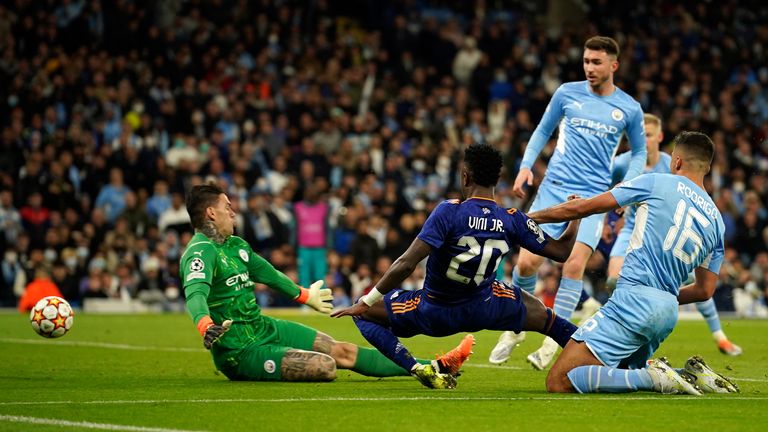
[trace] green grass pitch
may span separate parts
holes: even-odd
[[[726,357],[718,352],[703,321],[682,321],[657,354],[669,357],[674,366],[679,366],[692,354],[701,354],[711,366],[732,376],[741,387],[740,395],[675,396],[641,392],[621,395],[549,395],[544,388],[545,373],[534,371],[524,361],[525,355],[538,347],[542,337],[531,332],[506,365],[499,367],[486,363],[499,332],[478,332],[474,356],[466,363],[457,389],[449,391],[428,390],[409,377],[374,379],[341,370],[333,383],[235,383],[214,372],[212,362],[190,320],[184,315],[77,315],[72,332],[59,340],[46,340],[34,334],[25,315],[4,313],[0,315],[0,431],[121,430],[146,431],[314,431],[401,430],[416,431],[449,430],[474,431],[511,430],[640,431],[725,431],[768,430],[768,321],[724,320],[724,331],[745,350],[743,357]],[[299,312],[280,316],[308,324],[341,340],[364,343],[352,321]],[[420,337],[403,340],[416,355],[429,357],[452,348],[462,335],[439,339]]]

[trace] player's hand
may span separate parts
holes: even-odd
[[[530,187],[533,183],[534,176],[530,168],[521,168],[514,182],[513,187],[513,192],[517,197],[521,198],[525,198],[526,193],[523,187],[525,185]]]
[[[338,318],[348,316],[358,317],[362,315],[368,311],[369,307],[366,303],[362,301],[358,301],[357,303],[349,307],[342,309],[336,311],[331,314],[331,317]]]
[[[331,289],[321,287],[325,284],[323,280],[319,280],[311,284],[309,289],[301,288],[301,290],[306,291],[301,293],[299,297],[299,302],[301,302],[311,307],[317,311],[325,314],[329,314],[333,308],[332,303],[333,297]],[[306,299],[302,302],[301,299]]]
[[[206,330],[204,336],[204,345],[206,349],[210,350],[213,345],[220,339],[223,334],[227,332],[230,327],[232,323],[232,320],[225,320],[221,325],[211,324]]]

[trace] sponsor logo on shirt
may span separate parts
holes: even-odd
[[[200,272],[192,272],[187,275],[186,280],[188,282],[195,279],[205,279],[206,277],[204,273]]]
[[[615,126],[606,124],[599,121],[576,117],[572,117],[569,121],[570,125],[572,126],[580,132],[584,134],[593,135],[600,137],[605,138],[610,134],[615,134],[619,132],[619,129]]]
[[[237,285],[236,290],[239,290],[254,285],[254,282],[250,280],[249,273],[245,272],[246,273],[241,273],[230,277],[226,279],[225,284],[230,287]]]

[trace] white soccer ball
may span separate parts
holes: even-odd
[[[70,330],[73,324],[74,312],[68,302],[62,298],[55,296],[50,296],[42,299],[35,304],[30,313],[30,322],[35,332],[44,337],[51,338],[57,338],[62,336]]]

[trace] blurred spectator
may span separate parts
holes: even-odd
[[[161,233],[171,229],[180,232],[192,230],[189,226],[190,221],[189,214],[187,213],[182,194],[177,192],[172,193],[171,206],[160,215],[158,222],[158,227]]]
[[[24,292],[19,301],[17,309],[21,312],[29,312],[40,299],[49,296],[63,297],[62,293],[53,281],[51,280],[49,270],[41,266],[36,269],[34,278],[25,288]]]
[[[21,266],[17,252],[13,248],[5,251],[3,259],[0,263],[0,307],[12,307],[16,306],[17,293],[23,293],[23,288],[26,284],[26,275],[22,266]]]
[[[154,184],[153,195],[148,200],[146,206],[148,215],[153,222],[157,223],[160,215],[170,208],[172,203],[171,195],[169,194],[167,181],[159,180]]]
[[[123,179],[124,173],[120,168],[114,167],[109,170],[109,183],[102,188],[97,197],[95,203],[95,207],[103,210],[108,223],[113,223],[117,217],[121,214],[125,207],[125,197],[130,190],[124,185]]]
[[[327,270],[326,252],[327,238],[327,227],[328,207],[327,203],[320,201],[320,191],[315,184],[308,184],[304,192],[304,199],[294,205],[294,209],[297,226],[297,235],[299,278],[299,284],[306,287],[317,280],[324,280]]]
[[[42,195],[38,192],[33,192],[27,199],[27,204],[20,209],[20,214],[25,231],[29,234],[32,246],[37,247],[43,247],[45,244],[44,240],[50,217],[50,211],[43,206]]]
[[[3,248],[12,246],[15,242],[17,237],[23,228],[22,225],[22,219],[20,214],[13,204],[13,196],[11,190],[2,190],[0,193],[0,228],[3,234],[0,238],[0,245],[3,245]]]
[[[253,215],[245,211],[238,230],[266,254],[278,250],[286,256],[284,270],[295,270],[294,251],[282,247],[297,244],[301,256],[313,247],[322,260],[300,259],[301,263],[324,262],[326,246],[340,255],[327,273],[342,281],[353,273],[355,260],[373,265],[382,254],[394,259],[412,241],[430,210],[442,199],[458,196],[457,170],[463,147],[474,141],[492,142],[505,154],[505,169],[497,193],[505,205],[526,209],[529,205],[505,192],[502,185],[515,177],[522,151],[557,84],[582,79],[582,40],[599,33],[618,38],[622,53],[616,84],[642,103],[644,111],[664,117],[667,142],[682,129],[701,130],[711,135],[717,150],[707,187],[724,216],[727,242],[744,268],[750,268],[766,249],[768,186],[768,56],[763,5],[728,0],[687,8],[672,1],[607,8],[603,2],[586,2],[569,17],[591,25],[569,26],[547,11],[547,3],[492,2],[476,8],[457,1],[377,2],[377,10],[388,19],[371,22],[361,8],[338,8],[335,2],[248,3],[210,13],[204,2],[160,2],[148,9],[134,2],[73,1],[63,2],[5,2],[0,17],[0,163],[0,254],[15,252],[15,264],[4,260],[4,275],[17,281],[30,276],[37,263],[64,261],[69,277],[83,280],[86,294],[114,296],[122,285],[113,273],[124,260],[141,285],[148,276],[137,271],[150,255],[158,259],[162,287],[178,287],[176,261],[189,229],[182,193],[190,186],[211,179],[231,185],[233,205],[254,205]],[[309,243],[298,211],[312,186],[326,207],[320,243]],[[538,182],[556,145],[552,139],[535,168]],[[729,279],[735,290],[762,283],[757,269],[748,280]],[[324,269],[308,276],[302,267],[302,284],[326,277]],[[403,285],[418,289],[421,269]],[[357,230],[361,218],[370,222],[369,230]],[[271,303],[269,291],[263,291],[259,302]],[[264,200],[249,204],[252,193]],[[2,294],[10,298],[7,279]],[[164,237],[169,230],[182,235]]]

